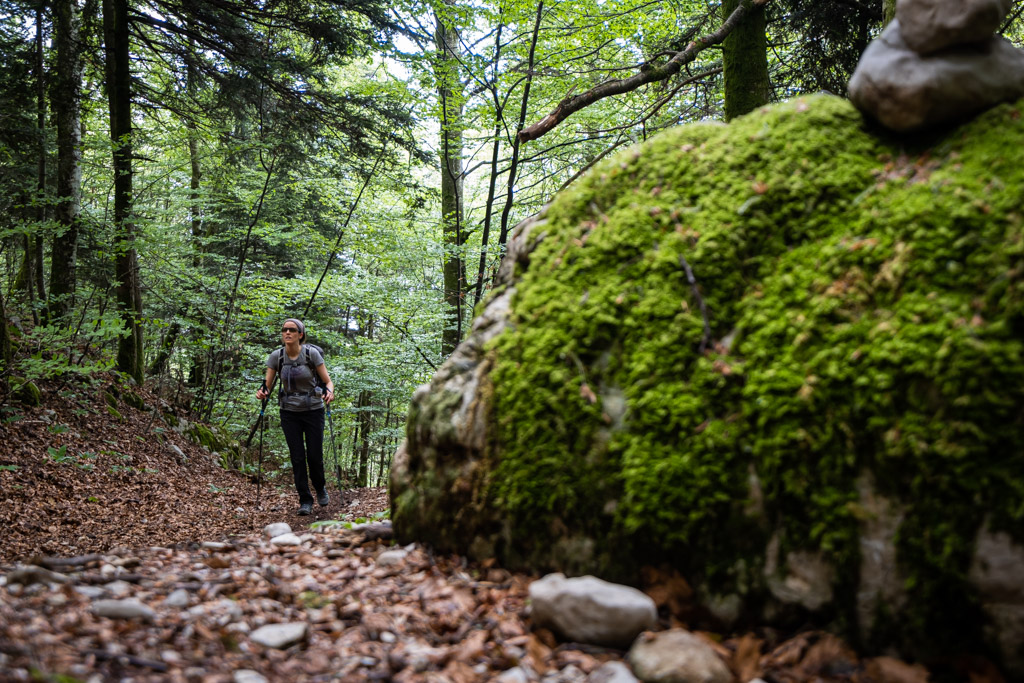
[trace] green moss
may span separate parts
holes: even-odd
[[[957,593],[957,606],[971,607],[963,587],[973,535],[987,513],[995,526],[1022,538],[1024,470],[1019,437],[1024,423],[1024,236],[1020,198],[1024,193],[1024,170],[1014,155],[1024,141],[1017,107],[999,107],[936,143],[908,146],[870,136],[850,104],[834,97],[796,100],[722,125],[696,125],[673,130],[602,165],[554,202],[547,214],[546,237],[531,258],[512,305],[515,330],[495,338],[493,463],[486,499],[506,521],[506,554],[543,559],[554,519],[570,536],[599,539],[590,570],[625,577],[642,563],[669,559],[724,592],[741,579],[728,569],[764,543],[765,525],[744,514],[751,463],[763,484],[766,514],[783,532],[783,548],[827,551],[852,592],[858,558],[855,479],[864,468],[874,471],[886,494],[912,503],[899,538],[899,556],[921,629],[907,638],[924,640],[923,625]],[[696,279],[699,298],[688,281],[683,259]],[[711,338],[705,339],[702,303],[707,312]],[[624,396],[626,413],[611,409]],[[932,633],[936,648],[948,642]]]
[[[107,405],[106,408],[107,412],[116,420],[119,422],[125,422],[123,415],[113,406]]]
[[[146,411],[150,409],[143,398],[137,394],[131,391],[126,391],[123,396],[125,403],[140,411]]]
[[[42,395],[41,391],[35,383],[22,378],[11,378],[12,396],[21,403],[28,406],[37,406],[42,404]]]
[[[199,423],[195,423],[186,430],[186,434],[192,441],[205,447],[212,453],[219,454],[222,466],[228,469],[240,461],[240,448],[233,438],[220,427],[212,427]]]
[[[108,390],[103,393],[103,398],[107,405],[112,408],[116,408],[118,404],[118,399],[114,392]]]

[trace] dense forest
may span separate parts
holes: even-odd
[[[892,2],[787,0],[583,0],[571,3],[338,0],[84,0],[0,1],[0,312],[0,399],[27,395],[38,381],[76,382],[113,369],[245,440],[259,411],[253,394],[284,317],[303,318],[311,340],[324,348],[337,393],[332,426],[351,484],[381,485],[403,431],[408,398],[465,336],[475,307],[487,293],[510,230],[611,152],[686,121],[725,120],[797,94],[824,91],[840,95],[863,49],[893,14]],[[1020,46],[1024,2],[1017,1],[1001,33]]]

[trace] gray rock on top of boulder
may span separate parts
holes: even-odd
[[[896,18],[900,23],[902,36],[908,46],[917,53],[924,55],[951,46],[986,42],[998,29],[1011,8],[1011,0],[897,0]]]
[[[550,628],[565,638],[577,642],[616,647],[628,647],[640,632],[656,627],[657,612],[654,600],[637,589],[607,582],[592,576],[567,579],[562,573],[554,573],[530,584],[531,617],[535,625]]]
[[[304,639],[308,630],[307,622],[289,622],[291,623],[273,624],[266,625],[249,634],[250,639],[259,644],[269,648],[284,649]]]
[[[890,129],[902,132],[919,130],[932,125],[952,123],[978,113],[998,103],[1016,100],[1024,95],[1024,51],[1015,48],[1006,40],[994,36],[976,48],[968,48],[926,56],[917,55],[903,40],[898,19],[894,20],[865,51],[849,84],[849,95],[855,105]]]
[[[730,683],[734,680],[730,670],[709,644],[683,629],[673,629],[658,633],[644,633],[626,655],[636,677],[646,683]]]

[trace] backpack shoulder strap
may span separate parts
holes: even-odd
[[[303,352],[306,365],[309,367],[314,385],[317,386],[321,383],[317,370],[317,368],[314,364],[309,349],[308,345],[303,345]]]

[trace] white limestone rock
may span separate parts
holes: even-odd
[[[253,670],[247,669],[241,669],[233,672],[232,679],[233,683],[268,683],[268,679],[261,674]]]
[[[293,532],[289,524],[282,522],[268,524],[264,529],[264,536],[268,539],[272,539],[279,536]]]
[[[407,550],[400,548],[398,549],[393,549],[382,552],[376,559],[376,564],[380,567],[392,567],[400,565],[405,561],[409,554]]]
[[[604,664],[592,672],[587,679],[587,683],[639,683],[639,679],[635,677],[628,665],[619,661],[609,661]]]
[[[184,589],[176,589],[164,600],[163,605],[168,607],[179,608],[187,607],[190,601],[189,593]]]
[[[636,677],[645,683],[732,683],[733,677],[729,669],[709,644],[684,629],[672,629],[664,632],[643,634],[630,649],[627,658]]]
[[[284,649],[305,639],[308,631],[308,624],[304,622],[291,622],[287,623],[265,625],[254,631],[249,636],[251,640],[265,647],[277,649]]]
[[[629,646],[640,632],[656,627],[657,612],[654,600],[637,589],[604,581],[592,576],[567,579],[562,573],[554,573],[530,584],[531,616],[536,626],[549,628],[570,641],[624,648]]]
[[[96,600],[91,607],[94,614],[104,617],[123,619],[138,618],[151,621],[155,616],[155,612],[148,606],[133,598],[119,600],[115,599]]]
[[[286,533],[273,537],[270,541],[271,545],[282,547],[285,546],[296,546],[301,545],[302,541],[298,536],[293,533]]]

